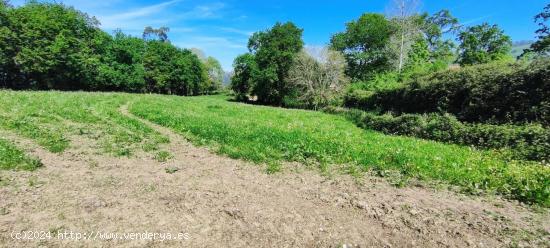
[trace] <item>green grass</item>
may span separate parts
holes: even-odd
[[[475,193],[491,191],[526,202],[536,202],[550,207],[550,168],[540,164],[515,161],[503,161],[489,152],[484,152],[461,146],[445,144],[413,138],[389,136],[377,132],[360,129],[343,117],[318,112],[247,105],[227,101],[227,97],[221,96],[194,97],[189,98],[158,96],[141,97],[129,108],[132,113],[143,118],[172,129],[183,135],[197,145],[207,145],[222,153],[234,158],[239,158],[269,165],[268,172],[276,172],[279,167],[275,164],[285,161],[294,161],[317,165],[323,170],[335,165],[344,165],[351,172],[372,170],[381,175],[394,175],[397,171],[403,180],[410,178],[442,182],[459,186],[466,191]]]
[[[71,142],[80,135],[97,143],[99,152],[117,156],[129,156],[140,151],[149,153],[158,160],[165,160],[171,157],[160,149],[161,144],[168,142],[168,138],[160,134],[137,119],[122,115],[119,110],[122,105],[129,104],[129,111],[135,115],[171,129],[198,145],[208,146],[219,153],[238,158],[268,165],[267,173],[277,173],[280,169],[283,161],[295,161],[326,170],[337,168],[353,174],[358,174],[371,171],[381,176],[397,178],[396,184],[401,185],[412,179],[457,186],[467,192],[476,193],[488,193],[495,192],[509,198],[550,207],[550,168],[541,164],[516,161],[505,161],[494,154],[465,147],[406,137],[389,136],[376,132],[361,129],[344,117],[314,111],[294,110],[242,104],[228,101],[226,96],[183,97],[171,96],[101,93],[18,92],[0,91],[0,102],[5,103],[0,108],[0,127],[31,139],[53,152],[61,152],[72,146]]]
[[[159,162],[166,162],[172,158],[174,157],[168,152],[166,151],[160,151],[153,157]]]
[[[121,114],[120,107],[129,102],[134,96],[128,94],[92,93],[26,92],[0,91],[0,102],[4,103],[0,107],[0,128],[12,131],[20,135],[33,140],[51,152],[56,153],[62,152],[71,146],[71,141],[80,137],[94,143],[99,148],[98,152],[111,154],[117,156],[130,156],[139,151],[155,153],[161,144],[169,142],[168,138],[162,135],[140,121]]]
[[[24,170],[31,171],[36,169],[42,166],[41,162],[37,159],[29,157],[22,151],[10,142],[4,139],[0,139],[0,170]]]

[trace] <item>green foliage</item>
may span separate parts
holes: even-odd
[[[390,111],[396,113],[419,113],[444,112],[454,114],[460,121],[475,122],[506,123],[511,122],[538,122],[546,126],[550,123],[550,60],[541,60],[529,64],[521,63],[497,63],[468,67],[457,70],[448,70],[413,79],[410,83],[395,89],[382,90],[368,94],[356,93],[347,97],[346,106],[370,110]]]
[[[397,172],[404,178],[415,178],[423,180],[436,180],[459,186],[468,192],[495,191],[513,199],[550,206],[550,168],[541,164],[502,160],[490,152],[477,151],[470,148],[405,137],[394,137],[358,128],[344,117],[311,111],[295,110],[231,103],[221,96],[197,97],[190,98],[151,96],[143,96],[136,100],[130,109],[133,114],[174,130],[198,145],[207,145],[216,151],[234,158],[240,158],[269,165],[268,171],[275,172],[282,161],[296,161],[326,169],[334,165],[347,165],[358,171],[373,170],[383,175],[393,171]]]
[[[173,155],[166,151],[159,151],[156,155],[155,153],[154,159],[158,161],[159,162],[166,162],[170,159],[173,158]]]
[[[511,50],[512,42],[510,37],[504,34],[504,32],[496,25],[490,25],[486,23],[480,25],[469,27],[460,33],[458,39],[461,42],[460,47],[460,53],[458,61],[462,65],[468,65],[481,64],[499,60],[505,59]]]
[[[168,43],[153,40],[148,42],[146,51],[143,60],[143,64],[145,71],[145,81],[148,92],[152,92],[164,94],[191,95],[198,95],[210,89],[210,84],[203,84],[208,80],[202,64],[196,55],[188,50],[177,48]]]
[[[206,85],[206,91],[210,93],[214,92],[221,89],[222,87],[224,72],[221,65],[219,61],[212,57],[208,57],[204,62],[204,66],[206,71],[208,75],[208,79],[209,85]]]
[[[155,152],[159,150],[160,144],[167,143],[168,139],[141,122],[121,114],[119,109],[122,105],[130,100],[130,95],[112,94],[55,93],[35,92],[22,92],[0,91],[0,129],[10,130],[17,134],[30,139],[51,152],[60,153],[71,147],[72,137],[76,136],[89,142],[92,147],[98,147],[100,152],[118,156],[131,156],[135,151]]]
[[[194,95],[214,92],[220,85],[221,68],[212,57],[203,65],[194,54],[169,44],[167,34],[168,28],[153,29],[149,27],[144,31],[144,39],[127,36],[118,31],[112,36],[100,30],[96,19],[63,4],[32,1],[19,7],[7,6],[3,1],[0,6],[0,87],[14,89],[119,91],[134,92],[150,92],[167,94]]]
[[[405,70],[414,70],[414,68],[423,67],[421,66],[429,65],[431,61],[431,54],[429,49],[428,42],[424,39],[417,39],[412,45],[408,55],[407,58],[408,58],[405,65]]]
[[[469,145],[485,149],[498,149],[505,153],[509,153],[515,159],[541,161],[545,161],[550,162],[550,129],[542,127],[540,124],[512,125],[470,124],[459,122],[454,116],[447,114],[426,114],[422,115],[414,114],[405,114],[398,116],[394,116],[390,114],[379,115],[375,113],[355,110],[351,110],[328,108],[327,112],[343,114],[361,127],[374,130],[380,131],[386,134],[409,136],[463,145]]]
[[[10,142],[4,139],[0,139],[0,170],[26,170],[31,171],[36,169],[42,166],[42,164],[39,159],[32,158],[28,156],[22,151],[15,146]]]
[[[3,71],[9,74],[8,82],[4,82],[5,86],[12,88],[63,89],[79,89],[84,88],[85,80],[89,77],[88,70],[91,61],[96,60],[94,38],[100,31],[97,26],[98,22],[94,19],[74,9],[60,4],[40,3],[32,1],[21,7],[15,8],[8,8],[5,12],[7,26],[2,25],[3,33],[7,34],[0,37],[1,50],[8,51]]]
[[[421,29],[424,35],[430,51],[430,56],[433,61],[443,61],[450,63],[454,55],[455,44],[449,40],[444,40],[443,35],[446,34],[458,32],[460,26],[457,18],[453,17],[448,10],[442,10],[430,16],[424,13],[421,17],[422,22]]]
[[[358,20],[347,23],[345,32],[335,34],[331,39],[331,48],[344,53],[348,62],[348,70],[347,74],[352,78],[361,80],[369,77],[374,73],[382,72],[392,69],[391,61],[395,55],[392,54],[388,46],[391,37],[396,31],[396,27],[381,14],[370,14],[368,13],[361,16]]]
[[[302,50],[303,46],[302,35],[303,30],[298,28],[291,21],[283,24],[277,23],[270,29],[264,32],[258,32],[253,34],[249,41],[248,46],[251,53],[254,54],[254,59],[258,68],[252,76],[253,86],[252,93],[257,96],[260,103],[276,105],[281,105],[285,96],[289,93],[289,88],[286,80],[294,58],[298,52]]]
[[[103,50],[97,67],[94,67],[94,78],[89,82],[88,86],[90,90],[101,91],[121,91],[141,93],[146,91],[144,75],[145,71],[143,65],[143,57],[146,49],[146,45],[144,41],[138,38],[128,36],[119,31],[115,31],[114,38],[105,34],[99,39],[103,44]]]
[[[538,40],[531,45],[530,49],[525,52],[534,52],[540,54],[548,55],[550,52],[550,27],[548,27],[546,23],[550,18],[550,3],[543,10],[543,11],[535,16],[535,21],[538,22],[539,28],[536,32],[538,36]]]
[[[257,75],[258,68],[253,54],[247,53],[237,57],[234,61],[233,65],[234,69],[234,74],[231,80],[231,88],[236,95],[236,99],[240,101],[244,101],[248,100],[248,97],[255,85],[254,84],[253,75]]]

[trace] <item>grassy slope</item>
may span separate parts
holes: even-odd
[[[32,158],[28,156],[22,151],[15,146],[10,142],[4,139],[0,139],[0,169],[5,170],[27,170],[31,171],[36,169],[42,165],[40,161],[37,159]]]
[[[32,139],[51,152],[57,153],[62,152],[70,146],[70,138],[75,135],[84,137],[95,142],[101,152],[107,153],[117,156],[129,156],[133,153],[141,151],[150,152],[156,152],[159,148],[159,144],[167,143],[168,139],[141,122],[122,115],[119,110],[120,106],[127,103],[132,96],[127,94],[62,93],[0,91],[0,117],[0,128],[12,131],[22,136]]]
[[[524,164],[502,161],[487,152],[481,152],[464,147],[404,137],[395,137],[360,129],[343,117],[310,111],[294,110],[248,105],[230,102],[224,96],[192,97],[186,98],[171,96],[94,93],[24,92],[0,91],[0,127],[32,139],[52,152],[61,152],[71,145],[71,136],[82,135],[97,141],[100,152],[116,155],[130,155],[135,152],[143,151],[160,154],[160,144],[168,142],[167,138],[138,121],[120,114],[119,107],[130,102],[130,112],[179,132],[196,144],[211,146],[219,152],[233,157],[271,165],[273,171],[281,161],[296,161],[318,165],[323,169],[336,164],[341,165],[351,173],[373,170],[381,175],[398,173],[402,179],[413,178],[441,181],[475,192],[481,190],[496,191],[509,197],[527,202],[534,202],[550,206],[550,168],[537,164]]]
[[[363,130],[341,117],[312,111],[294,110],[248,105],[228,102],[224,96],[186,98],[153,96],[140,99],[133,104],[130,110],[136,115],[180,132],[196,144],[206,144],[214,147],[220,152],[235,158],[240,158],[257,162],[276,163],[281,161],[318,162],[322,168],[334,164],[347,164],[350,171],[364,171],[372,169],[381,174],[397,171],[405,178],[409,177],[443,181],[475,192],[479,190],[493,190],[516,199],[549,205],[550,185],[550,168],[537,164],[524,164],[502,161],[487,152],[481,152],[465,147],[444,144],[412,138],[387,136],[376,132]]]

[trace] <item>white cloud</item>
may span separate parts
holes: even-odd
[[[487,15],[479,17],[465,21],[461,23],[459,23],[463,26],[464,26],[475,23],[479,22],[485,19],[487,19],[493,16],[492,13],[491,15]]]
[[[199,48],[203,50],[207,50],[209,48],[218,48],[241,49],[246,49],[246,41],[231,40],[225,37],[207,36],[193,36],[190,40],[182,41],[174,43],[175,45],[186,48],[190,48],[192,47]]]
[[[222,3],[218,2],[205,5],[199,5],[185,11],[182,11],[183,6],[177,5],[184,0],[172,0],[157,4],[143,7],[125,12],[114,14],[115,15],[98,16],[98,20],[100,20],[102,29],[113,29],[120,28],[124,30],[133,30],[142,29],[146,26],[175,26],[173,24],[177,21],[203,19],[212,19],[221,17],[220,10],[226,6]],[[184,30],[185,32],[189,32],[189,30]]]
[[[255,32],[249,31],[247,31],[234,28],[228,27],[222,27],[219,29],[225,32],[238,34],[246,36],[250,36]]]
[[[137,19],[143,17],[148,17],[154,14],[156,14],[162,11],[168,7],[177,4],[183,0],[172,0],[158,4],[147,6],[129,11],[108,16],[98,16],[103,28],[131,28],[135,27],[134,23],[136,22],[140,23],[141,28],[144,28],[142,24],[144,20]],[[151,24],[160,22],[164,22],[167,20],[150,20]]]

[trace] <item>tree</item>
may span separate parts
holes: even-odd
[[[392,37],[394,42],[391,42],[397,46],[396,52],[398,55],[398,59],[397,66],[399,74],[402,70],[413,43],[417,40],[420,33],[418,18],[418,7],[420,4],[419,0],[393,0],[393,4],[390,8],[392,19],[397,30],[397,34]]]
[[[184,49],[180,49],[162,41],[153,40],[148,42],[146,51],[144,55],[143,62],[145,72],[144,75],[148,93],[152,92],[164,94],[191,95],[203,94],[206,90],[204,86],[208,79],[204,73],[204,68],[198,58],[191,51]]]
[[[343,55],[339,52],[327,49],[323,49],[319,57],[315,58],[303,51],[294,59],[292,68],[289,73],[288,82],[296,94],[289,96],[296,99],[289,99],[298,103],[302,107],[317,109],[327,106],[338,98],[349,81],[345,74],[346,61]]]
[[[431,59],[434,61],[444,61],[449,63],[454,55],[455,44],[450,40],[444,40],[442,35],[449,34],[454,34],[460,30],[460,25],[458,19],[452,16],[449,10],[442,10],[430,16],[424,13],[421,17],[423,21],[421,28],[426,38],[431,55]]]
[[[237,57],[233,63],[234,70],[234,74],[231,80],[231,88],[235,94],[237,100],[242,101],[246,101],[251,92],[255,85],[254,84],[253,75],[256,75],[258,70],[254,55],[250,53],[246,53]]]
[[[6,88],[13,85],[13,78],[15,70],[13,61],[9,58],[13,58],[15,52],[13,48],[14,47],[9,45],[13,42],[13,38],[14,34],[9,28],[11,25],[8,16],[8,12],[11,7],[4,1],[0,1],[0,88]]]
[[[392,68],[391,60],[396,57],[389,48],[390,39],[396,32],[396,27],[382,15],[378,14],[363,14],[358,20],[350,22],[346,24],[346,31],[333,35],[331,39],[330,45],[332,49],[342,52],[344,55],[348,64],[347,71],[347,75],[355,79],[366,79],[375,73],[387,71]]]
[[[213,57],[209,56],[203,63],[207,72],[209,83],[208,90],[206,91],[211,92],[213,92],[220,89],[222,87],[222,83],[224,78],[224,72],[220,63],[220,62]]]
[[[139,38],[126,35],[117,29],[112,37],[105,33],[105,49],[101,52],[100,65],[93,69],[98,71],[94,73],[95,77],[90,81],[89,86],[90,90],[107,91],[143,92],[145,92],[145,84],[144,75],[143,58],[146,49],[146,45],[145,41]]]
[[[223,73],[219,64],[214,58],[209,58],[210,78],[207,66],[188,50],[177,48],[169,43],[167,33],[170,29],[162,27],[158,29],[146,28],[142,38],[127,36],[117,29],[112,36],[98,28],[99,23],[96,19],[63,4],[33,1],[17,7],[9,6],[5,0],[0,0],[0,87],[14,89],[119,91],[134,92],[149,92],[184,95],[194,95],[212,92],[219,84]]]
[[[504,34],[504,32],[496,25],[490,25],[486,23],[480,25],[469,27],[460,33],[458,39],[461,42],[459,47],[460,51],[458,62],[462,65],[467,65],[480,64],[502,59],[506,57],[511,49],[512,42],[510,37]]]
[[[52,89],[68,90],[85,89],[87,80],[92,77],[90,69],[99,59],[98,48],[96,43],[98,35],[102,32],[98,27],[98,21],[91,17],[70,7],[53,3],[41,3],[33,1],[16,8],[9,8],[4,14],[8,24],[8,32],[4,27],[1,32],[8,34],[0,39],[6,41],[1,50],[9,52],[8,62],[4,61],[7,65],[12,87],[17,88]]]
[[[538,22],[539,28],[536,32],[538,40],[532,44],[529,50],[530,51],[540,54],[546,54],[550,53],[550,27],[545,24],[550,18],[550,3],[542,10],[544,11],[535,16],[535,22]]]
[[[146,26],[144,30],[142,36],[143,40],[149,41],[157,39],[162,42],[169,42],[167,33],[171,30],[167,27],[161,27],[157,29],[155,29],[149,26]]]
[[[250,52],[254,54],[255,61],[258,67],[258,71],[253,76],[254,84],[253,93],[258,97],[258,101],[265,104],[281,105],[284,97],[288,94],[289,90],[286,79],[293,60],[295,56],[303,47],[302,30],[290,22],[282,24],[277,22],[271,29],[261,32],[256,32],[250,37],[248,45]]]

